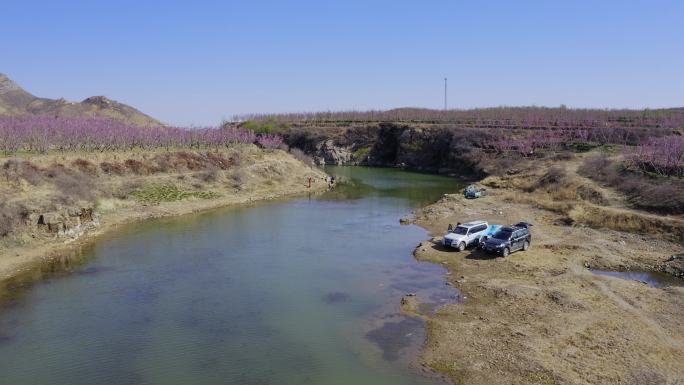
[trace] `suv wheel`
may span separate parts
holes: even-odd
[[[504,249],[502,253],[503,257],[507,257],[510,253],[510,251],[508,247],[504,248]]]
[[[466,246],[464,242],[463,242],[459,243],[459,244],[457,248],[458,251],[461,252],[465,250]]]
[[[529,241],[525,240],[527,241],[524,241],[522,249],[523,251],[527,251],[529,248]]]

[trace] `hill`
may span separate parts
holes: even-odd
[[[0,116],[42,115],[72,117],[78,116],[83,117],[91,117],[100,116],[140,125],[162,125],[159,121],[132,107],[107,98],[103,96],[95,96],[87,98],[80,102],[71,102],[62,98],[58,99],[41,98],[33,95],[22,88],[7,76],[0,72]]]

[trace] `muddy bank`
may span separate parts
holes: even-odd
[[[435,238],[418,246],[415,251],[416,259],[443,264],[451,273],[447,279],[463,293],[464,303],[443,306],[433,315],[417,311],[423,298],[407,298],[403,303],[403,311],[425,319],[429,328],[427,347],[422,356],[423,364],[447,375],[460,384],[677,384],[684,376],[684,328],[684,286],[654,287],[644,282],[594,274],[590,269],[612,270],[661,271],[671,256],[682,252],[682,244],[645,234],[633,234],[605,229],[593,229],[578,223],[574,226],[565,225],[560,214],[537,208],[530,204],[512,202],[508,197],[514,189],[491,189],[488,197],[468,201],[459,195],[449,195],[416,213],[416,223],[430,230]],[[505,258],[489,256],[475,249],[459,253],[440,246],[441,236],[449,224],[477,219],[506,224],[526,220],[534,224],[532,247],[526,252],[516,252]]]
[[[27,284],[36,278],[60,269],[55,264],[69,263],[78,250],[111,230],[135,221],[194,213],[226,206],[244,204],[298,194],[315,193],[326,189],[325,172],[305,164],[283,151],[263,151],[252,146],[228,150],[228,154],[210,153],[211,157],[231,158],[235,163],[222,169],[211,164],[204,166],[193,164],[158,172],[136,173],[123,168],[118,173],[109,173],[98,170],[89,175],[74,169],[80,165],[115,164],[128,158],[128,163],[143,165],[149,154],[140,153],[78,154],[34,156],[30,158],[6,160],[6,164],[20,164],[21,177],[30,171],[38,179],[43,173],[49,176],[34,183],[18,178],[17,183],[4,185],[0,192],[6,203],[22,209],[16,213],[15,226],[1,239],[2,247],[0,254],[0,282],[4,281],[7,285]],[[83,178],[90,187],[86,199],[60,196],[61,179],[53,183],[48,178],[53,169],[64,170],[56,177]]]

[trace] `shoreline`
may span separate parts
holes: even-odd
[[[303,186],[299,189],[284,189],[280,191],[267,191],[243,193],[234,196],[204,200],[190,200],[164,203],[154,206],[132,207],[112,213],[107,213],[107,219],[92,227],[76,238],[58,238],[42,241],[36,245],[27,245],[8,250],[8,254],[15,254],[13,263],[3,263],[0,267],[0,302],[7,293],[3,293],[10,286],[31,284],[34,279],[32,275],[43,275],[40,271],[42,266],[66,258],[72,258],[80,253],[80,249],[87,247],[114,233],[125,226],[149,220],[176,217],[201,213],[213,210],[262,203],[275,200],[293,198],[310,194],[318,194],[324,191],[326,187],[324,183],[313,183],[311,190]]]
[[[19,282],[30,281],[30,276],[52,261],[68,258],[80,249],[129,224],[152,219],[192,214],[225,207],[237,206],[324,191],[327,186],[323,180],[326,174],[323,170],[305,164],[284,151],[262,151],[253,146],[236,146],[216,153],[188,152],[159,152],[148,154],[137,152],[122,153],[88,154],[90,160],[83,160],[81,153],[37,156],[16,161],[36,178],[57,168],[59,175],[74,175],[85,180],[86,185],[94,190],[89,201],[75,201],[67,204],[57,203],[54,214],[46,212],[45,206],[56,205],[49,200],[61,199],[59,185],[50,185],[51,180],[29,183],[22,178],[0,189],[7,201],[20,207],[32,208],[21,226],[17,227],[12,240],[6,240],[0,253],[0,299],[7,287]],[[107,174],[88,168],[89,174],[69,168],[83,163],[93,168],[100,162],[119,162],[127,158],[133,163],[150,164],[150,158],[162,157],[183,163],[187,158],[196,163],[166,172],[142,174],[130,171],[123,174]],[[140,198],[130,191],[159,193],[159,186],[176,186],[168,197]],[[56,223],[59,231],[52,227],[47,215],[61,215],[56,221],[70,221]],[[213,158],[221,169],[211,163],[198,169],[197,162],[211,162]],[[310,189],[307,182],[308,177],[312,180]],[[42,225],[44,215],[46,224]]]
[[[651,378],[669,381],[684,377],[684,368],[677,364],[684,361],[684,337],[679,333],[684,325],[684,287],[655,288],[639,282],[595,275],[589,269],[660,271],[658,267],[668,256],[683,252],[681,244],[652,236],[579,226],[561,226],[555,223],[561,215],[525,204],[508,201],[509,189],[503,188],[477,200],[466,200],[459,194],[447,195],[439,201],[416,211],[414,223],[426,229],[432,237],[417,246],[413,254],[417,260],[441,264],[450,272],[445,279],[460,290],[466,301],[457,305],[445,305],[432,316],[417,311],[421,298],[405,297],[402,301],[402,313],[423,319],[427,325],[427,340],[418,360],[420,365],[442,374],[456,383],[481,384],[524,384],[643,383]],[[483,218],[493,223],[514,223],[523,218],[534,223],[532,247],[526,252],[516,252],[506,258],[490,256],[470,249],[460,253],[442,248],[440,241],[448,223],[464,222]]]

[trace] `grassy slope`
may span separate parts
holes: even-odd
[[[325,189],[324,173],[305,164],[281,150],[267,151],[249,145],[214,151],[99,153],[44,155],[22,158],[27,163],[5,160],[0,172],[0,197],[3,203],[0,214],[10,214],[13,220],[9,234],[0,238],[0,278],[7,278],[27,266],[61,248],[64,244],[84,235],[100,233],[113,226],[141,219],[189,213],[227,205],[244,203],[308,191],[307,180],[310,176],[314,181],[312,190]],[[70,222],[68,231],[59,236],[45,226],[37,224],[40,214],[52,217],[66,218]],[[93,221],[84,218],[81,228],[75,228],[76,217],[68,217],[84,208],[95,210]]]

